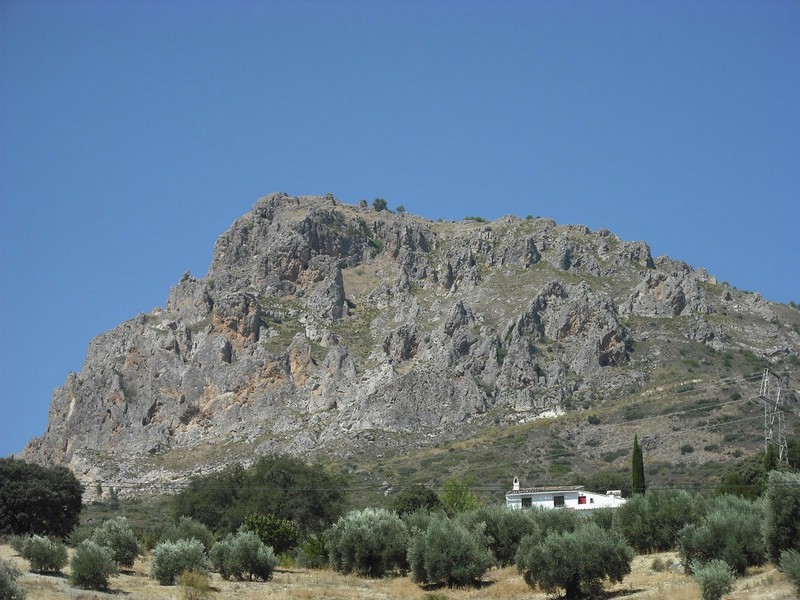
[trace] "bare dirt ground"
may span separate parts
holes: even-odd
[[[539,590],[532,590],[512,568],[491,569],[484,578],[484,585],[478,589],[422,589],[407,577],[372,580],[340,575],[328,570],[312,570],[297,568],[280,568],[270,582],[241,582],[225,581],[216,574],[212,574],[210,591],[206,597],[210,599],[234,599],[253,600],[264,598],[278,600],[478,600],[545,600],[553,598]],[[124,572],[111,580],[109,593],[103,593],[72,588],[66,579],[70,567],[65,568],[63,576],[41,576],[29,572],[29,564],[9,546],[0,544],[0,558],[13,561],[24,573],[20,580],[27,593],[28,600],[51,599],[100,600],[162,600],[184,598],[183,590],[176,586],[161,586],[154,580],[149,578],[150,556],[140,557],[132,570]],[[620,584],[607,586],[608,597],[617,600],[701,600],[699,587],[676,566],[658,572],[652,568],[657,558],[664,565],[676,565],[678,558],[676,552],[635,557],[630,575]],[[771,565],[749,571],[746,577],[737,579],[733,592],[724,598],[732,600],[788,600],[797,598],[788,579]]]

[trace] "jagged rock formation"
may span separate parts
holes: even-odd
[[[474,220],[434,223],[415,216],[344,204],[332,197],[302,197],[274,194],[263,198],[218,239],[208,275],[200,280],[186,273],[168,295],[166,306],[141,315],[92,340],[81,373],[71,373],[53,396],[47,433],[29,443],[25,456],[38,461],[68,464],[85,479],[124,476],[143,485],[218,467],[228,459],[271,451],[343,453],[380,435],[401,439],[407,433],[416,445],[459,435],[463,423],[511,423],[565,412],[579,400],[598,403],[616,392],[644,387],[668,344],[677,338],[723,350],[745,349],[763,356],[798,356],[800,329],[774,325],[782,308],[720,284],[704,271],[664,257],[653,260],[645,243],[622,241],[606,229],[594,232],[583,226],[559,226],[551,220],[506,217],[490,224]],[[647,355],[632,361],[632,348],[646,342]],[[159,457],[180,456],[171,463]]]

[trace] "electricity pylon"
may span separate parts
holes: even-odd
[[[782,462],[788,464],[788,450],[786,436],[786,427],[784,401],[782,394],[782,382],[780,377],[769,369],[765,369],[762,381],[759,397],[764,403],[764,422],[765,448],[768,452],[770,444],[777,445],[778,464]]]

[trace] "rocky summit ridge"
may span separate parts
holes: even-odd
[[[410,214],[342,203],[331,195],[299,197],[278,193],[261,198],[217,240],[208,274],[200,279],[186,273],[170,291],[165,306],[137,316],[92,340],[83,367],[53,393],[46,434],[30,441],[23,456],[37,462],[67,464],[83,481],[128,482],[130,493],[139,493],[238,461],[273,451],[346,458],[360,451],[401,454],[547,417],[613,409],[637,401],[646,414],[657,413],[663,388],[693,376],[684,356],[688,351],[702,381],[734,380],[743,355],[755,365],[777,365],[793,376],[799,371],[800,311],[721,284],[706,271],[666,257],[653,258],[646,243],[624,241],[608,230],[557,224],[550,219],[505,217],[489,223],[475,217],[455,222],[433,222]],[[573,432],[572,445],[590,441],[582,428]],[[610,429],[602,443],[615,439]]]

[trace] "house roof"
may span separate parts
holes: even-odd
[[[584,486],[547,486],[543,487],[521,488],[517,490],[511,490],[506,493],[506,495],[515,494],[548,493],[559,492],[565,492],[584,491]]]

